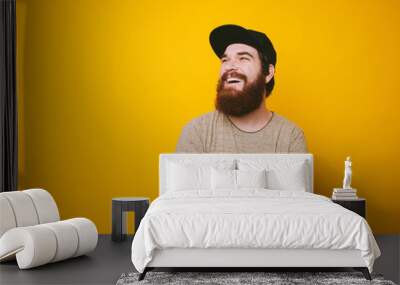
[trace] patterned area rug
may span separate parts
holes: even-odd
[[[396,285],[392,281],[384,280],[382,276],[372,274],[372,281],[366,280],[361,272],[148,272],[144,280],[138,281],[138,273],[123,273],[117,282],[117,285],[152,284],[162,285],[167,284],[177,285],[192,284],[211,284],[215,285],[219,284],[224,285],[241,284],[293,285],[302,284],[329,284],[327,285],[365,284]]]

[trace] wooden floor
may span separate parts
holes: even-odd
[[[130,252],[132,237],[121,243],[112,242],[109,235],[101,235],[96,250],[87,256],[84,256],[27,270],[19,270],[17,266],[16,262],[0,263],[0,285],[17,284],[115,284],[121,274],[125,272],[133,272],[134,268],[131,262],[130,256]],[[390,236],[376,236],[376,239],[382,252],[382,256],[375,262],[374,272],[384,274],[385,278],[393,281],[398,284],[400,276],[400,235],[392,235]]]

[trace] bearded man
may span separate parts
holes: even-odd
[[[192,120],[184,127],[176,148],[176,152],[203,153],[307,153],[307,147],[303,131],[296,125],[277,113],[269,110],[266,105],[266,100],[273,90],[274,84],[274,76],[276,61],[276,52],[269,38],[263,33],[234,25],[224,25],[214,29],[210,34],[210,43],[214,52],[221,60],[220,76],[217,86],[217,94],[215,103],[216,111],[205,114]]]

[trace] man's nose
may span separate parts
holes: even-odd
[[[235,59],[232,59],[227,62],[227,66],[226,66],[228,71],[231,70],[237,70],[239,66],[238,63],[239,62]]]

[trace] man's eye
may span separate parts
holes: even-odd
[[[240,60],[249,60],[249,58],[245,57],[240,57]]]
[[[222,59],[221,62],[223,63],[227,61],[227,59]]]

